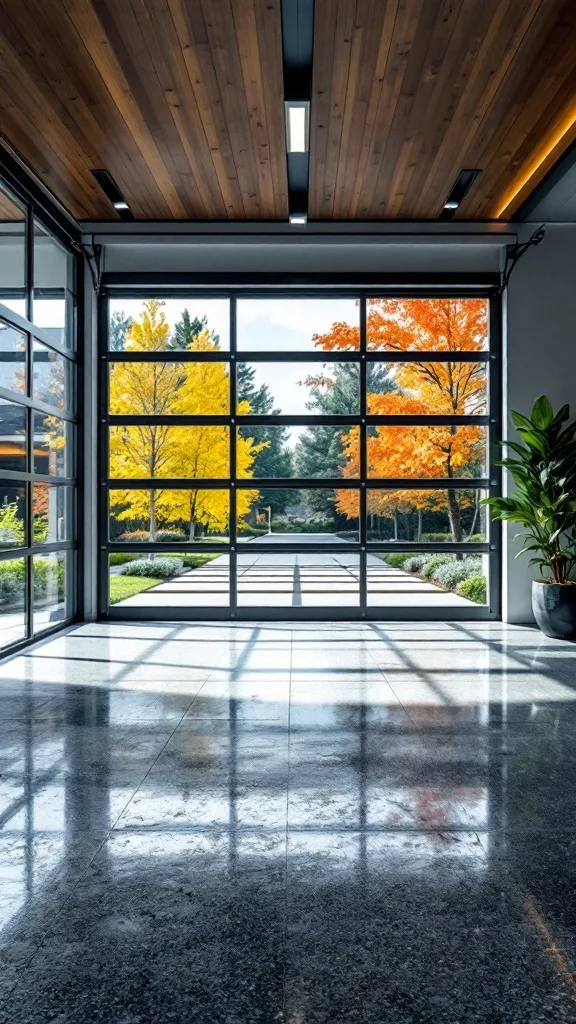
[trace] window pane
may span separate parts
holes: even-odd
[[[328,478],[355,477],[359,476],[359,428],[350,426],[315,425],[310,427],[258,426],[239,427],[237,431],[237,473],[239,478],[276,479],[295,477],[324,479]]]
[[[259,490],[237,488],[238,538],[247,541],[264,538],[267,543],[305,541],[309,543],[359,542],[359,491],[352,489],[333,490],[327,489],[299,489],[285,488]]]
[[[368,363],[367,380],[367,411],[373,415],[484,415],[487,409],[487,364],[466,362],[396,362],[398,363]],[[386,382],[387,391],[382,390],[382,381]]]
[[[438,298],[388,299],[380,298],[367,300],[367,343],[369,349],[387,349],[399,351],[443,351],[450,352],[487,350],[489,338],[489,304],[487,299]]]
[[[451,488],[447,490],[405,490],[371,489],[367,490],[367,539],[373,541],[430,542],[458,542],[467,541],[482,542],[486,540],[486,509],[479,502],[488,493],[483,491]]]
[[[0,548],[22,547],[26,542],[25,519],[26,511],[26,488],[22,485],[15,485],[10,481],[0,481]]]
[[[5,322],[0,320],[0,387],[26,395],[27,391],[26,372],[26,348],[27,336]]]
[[[149,559],[141,555],[119,566],[112,554],[110,560],[109,593],[110,604],[128,608],[138,607],[159,610],[178,607],[191,608],[227,607],[229,603],[229,555],[191,553],[175,555],[169,559],[165,556]]]
[[[19,558],[0,561],[0,648],[19,641],[25,638],[25,618],[26,558]]]
[[[359,605],[359,556],[347,554],[319,554],[303,551],[296,554],[279,553],[261,554],[243,552],[238,555],[237,588],[239,606],[281,607],[300,608],[324,606],[335,607],[347,607]]]
[[[487,603],[488,573],[489,556],[485,554],[421,553],[401,551],[392,553],[367,553],[367,593],[368,605],[385,607],[464,608]]]
[[[113,415],[227,415],[230,411],[230,384],[228,364],[219,362],[197,363],[159,362],[132,362],[111,364],[110,371],[109,411]]]
[[[316,349],[335,350],[358,350],[360,342],[359,321],[359,299],[309,299],[281,298],[277,299],[239,299],[237,305],[237,344],[239,350],[266,351],[311,351]]]
[[[73,346],[74,299],[73,292],[73,256],[35,220],[34,225],[34,274],[33,323],[63,345]]]
[[[247,414],[264,415],[271,414],[294,415],[341,415],[358,414],[360,410],[359,385],[359,365],[355,363],[338,363],[316,364],[292,362],[278,363],[237,363],[237,410],[239,415]]]
[[[38,400],[61,408],[70,409],[72,402],[72,363],[67,359],[34,339],[33,350],[33,397]]]
[[[486,475],[487,430],[485,426],[438,427],[416,426],[370,426],[367,430],[367,445],[368,473],[369,477],[390,478],[439,477],[452,478],[482,477]]]
[[[109,528],[110,540],[130,543],[151,541],[163,543],[178,542],[226,542],[229,537],[229,490],[211,489],[197,489],[118,490],[112,489],[109,497],[110,505]]]
[[[67,568],[68,552],[51,552],[44,555],[34,555],[33,560],[33,575],[34,633],[44,630],[67,617]]]
[[[34,483],[33,488],[33,511],[34,543],[54,543],[73,539],[75,535],[74,524],[74,488],[67,486],[60,486],[43,483]]]
[[[34,428],[34,473],[45,474],[52,476],[72,476],[71,441],[71,425],[69,421],[62,420],[55,416],[36,411],[33,415]]]
[[[25,282],[26,250],[25,241],[26,235],[25,214],[24,209],[14,197],[4,188],[0,186],[0,302],[23,317],[27,317]]]
[[[0,399],[0,468],[13,471],[26,471],[26,407]]]
[[[126,426],[110,428],[110,477],[115,478],[162,478],[221,479],[229,476],[229,428],[224,426],[152,426]],[[248,455],[252,448],[248,446]]]
[[[109,344],[110,351],[174,351],[190,349],[200,351],[229,350],[230,311],[228,299],[191,298],[181,299],[148,299],[115,299],[110,301]]]

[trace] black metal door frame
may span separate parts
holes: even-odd
[[[501,525],[489,516],[487,542],[367,542],[366,489],[480,488],[494,495],[501,493],[501,471],[495,468],[501,431],[501,396],[502,310],[497,275],[459,275],[422,277],[403,288],[398,282],[379,277],[379,285],[353,284],[318,285],[318,280],[295,283],[288,277],[283,287],[276,275],[253,276],[251,286],[197,285],[197,275],[104,274],[98,310],[99,423],[98,440],[98,615],[105,620],[355,620],[483,620],[500,618],[501,588]],[[191,552],[191,543],[115,543],[109,541],[108,480],[108,442],[110,426],[147,424],[153,422],[174,425],[228,425],[230,441],[230,478],[205,480],[162,479],[163,488],[197,489],[230,489],[230,543],[202,543],[202,551],[229,555],[229,607],[204,608],[167,607],[159,609],[108,606],[109,553],[114,552]],[[360,543],[346,543],[346,553],[359,556],[359,604],[354,606],[301,608],[253,606],[237,607],[237,558],[239,551],[270,554],[270,547],[252,540],[247,546],[237,539],[236,489],[256,484],[258,488],[355,489],[360,491]],[[366,366],[371,362],[447,361],[445,352],[403,352],[366,349],[366,299],[377,298],[487,298],[489,302],[489,351],[453,353],[451,359],[488,364],[488,414],[480,416],[376,416],[366,413]],[[367,598],[367,553],[392,551],[439,551],[489,554],[489,604],[462,608],[418,608],[369,606]],[[237,352],[236,303],[238,298],[317,298],[328,297],[360,300],[360,351],[344,352]],[[358,426],[360,431],[360,479],[240,479],[236,477],[236,428],[240,425],[311,426],[315,424]],[[311,363],[354,362],[360,365],[360,413],[356,416],[326,416],[252,415],[236,417],[235,364],[238,358],[247,363],[286,362]],[[230,414],[226,416],[110,416],[108,400],[109,364],[116,361],[153,361],[227,362],[230,374]],[[230,300],[230,349],[214,353],[176,352],[108,352],[108,299],[149,298],[225,298]],[[371,425],[486,425],[488,436],[488,476],[473,480],[368,478],[366,460],[366,432]],[[158,487],[158,479],[113,479],[114,489]],[[305,545],[306,554],[342,553],[342,544]],[[274,544],[274,553],[301,553],[301,543]]]

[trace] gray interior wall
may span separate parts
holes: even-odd
[[[567,402],[571,404],[572,413],[576,415],[576,225],[548,225],[546,237],[539,247],[528,251],[516,267],[511,277],[506,296],[504,418],[508,437],[514,433],[509,424],[509,409],[527,412],[539,394],[547,394],[555,407]],[[525,556],[518,560],[514,557],[519,548],[512,538],[517,529],[505,526],[503,559],[504,569],[503,614],[507,621],[518,623],[532,621],[530,587],[534,573],[529,569]],[[532,231],[525,225],[523,231],[527,237]]]

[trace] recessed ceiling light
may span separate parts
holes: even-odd
[[[118,213],[121,220],[134,220],[134,217],[130,210],[129,205],[120,189],[112,177],[109,171],[102,169],[96,169],[91,171],[92,174],[102,191],[113,207]]]
[[[448,200],[444,205],[444,209],[449,209],[453,210],[458,208],[459,204],[459,202],[454,200]]]
[[[309,131],[309,101],[285,101],[286,128],[286,144],[288,153],[304,153],[308,151]]]
[[[441,220],[451,219],[455,210],[457,210],[472,186],[480,172],[478,169],[463,169],[459,174],[444,203],[440,216]]]
[[[300,213],[289,214],[289,220],[290,224],[305,225],[307,222],[307,215]]]

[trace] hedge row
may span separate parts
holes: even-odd
[[[474,554],[467,555],[462,559],[456,559],[454,555],[437,553],[430,554],[424,552],[415,554],[403,553],[393,553],[386,556],[386,562],[392,566],[422,577],[440,585],[446,589],[455,590],[464,597],[481,605],[486,602],[486,580],[482,573],[482,558]]]

